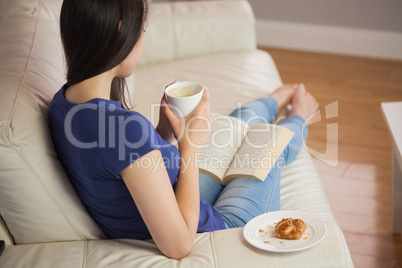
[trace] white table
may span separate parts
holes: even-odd
[[[393,161],[392,159],[393,171],[393,234],[401,234],[402,230],[402,153],[402,102],[385,102],[381,103],[383,115],[388,126],[389,131],[391,135],[393,144],[392,147]]]

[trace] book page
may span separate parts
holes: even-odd
[[[239,177],[248,177],[261,180],[264,180],[276,162],[280,155],[286,147],[293,136],[293,132],[284,127],[272,124],[256,124],[248,130],[249,131],[236,155],[234,160],[231,164],[230,168],[224,179],[225,184],[232,179]]]
[[[212,130],[204,145],[206,147],[200,150],[199,163],[200,171],[210,176],[220,183],[227,171],[231,163],[247,132],[248,126],[246,123],[236,118],[230,116],[213,113],[212,116]]]

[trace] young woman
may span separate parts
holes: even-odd
[[[252,218],[268,211],[279,210],[279,191],[280,167],[274,167],[264,182],[243,178],[237,178],[224,187],[216,183],[210,178],[199,173],[197,165],[197,148],[191,144],[203,144],[209,133],[191,131],[200,128],[204,129],[211,122],[209,95],[207,88],[200,103],[193,112],[183,118],[178,118],[166,104],[166,100],[162,97],[159,122],[156,130],[146,118],[137,112],[129,110],[124,94],[124,78],[132,74],[144,48],[144,25],[147,15],[147,0],[64,0],[60,18],[60,30],[67,63],[67,82],[55,95],[50,107],[49,116],[51,134],[57,154],[77,192],[88,211],[105,233],[111,238],[153,239],[162,253],[171,258],[180,259],[188,254],[193,244],[196,233],[243,226]],[[305,119],[317,109],[318,105],[314,98],[304,90],[304,85],[282,86],[269,97],[256,100],[232,112],[231,115],[246,121],[250,124],[262,121],[271,123],[278,110],[291,103],[292,109],[288,118],[280,123],[296,134],[280,158],[289,163],[297,154],[307,134]],[[170,143],[184,130],[186,134],[178,142],[178,149]]]

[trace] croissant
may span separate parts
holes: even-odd
[[[299,219],[294,219],[290,218],[286,219],[284,217],[275,227],[275,234],[278,238],[287,239],[300,239],[302,236],[307,227],[303,220]]]

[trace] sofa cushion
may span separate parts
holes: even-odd
[[[100,240],[65,242],[36,244],[7,247],[0,259],[0,267],[117,267],[121,268],[132,267],[147,267],[160,268],[173,267],[177,268],[184,267],[208,267],[212,268],[227,267],[275,267],[279,268],[294,267],[316,268],[335,267],[353,267],[343,235],[336,223],[328,223],[328,236],[318,245],[306,250],[290,253],[267,252],[253,247],[244,239],[241,228],[236,228],[208,233],[199,234],[196,239],[192,250],[187,257],[179,261],[167,258],[160,252],[152,241],[126,240]]]
[[[58,160],[53,147],[48,129],[47,116],[48,108],[53,95],[64,84],[64,66],[62,48],[58,32],[58,17],[62,1],[42,0],[10,0],[1,2],[0,19],[0,82],[0,184],[0,213],[17,244],[41,242],[92,239],[105,237],[86,211],[75,192]]]
[[[227,52],[250,51],[256,49],[256,38],[254,29],[255,21],[251,7],[248,1],[173,1],[169,2],[152,4],[149,14],[149,21],[145,36],[146,38],[146,46],[138,66],[142,66],[192,57]]]
[[[166,85],[172,83],[176,78],[182,81],[195,81],[199,82],[208,88],[211,98],[211,111],[224,114],[228,114],[234,109],[256,98],[267,96],[282,84],[282,83],[274,62],[269,54],[260,50],[226,53],[215,54],[193,58],[179,60],[172,62],[138,68],[136,69],[135,91],[132,97],[132,102],[134,106],[134,110],[138,111],[147,117],[154,124],[158,122],[159,114],[158,115],[160,101]]]

